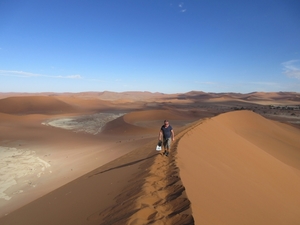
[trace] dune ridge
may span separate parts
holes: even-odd
[[[300,224],[300,172],[299,168],[300,162],[300,130],[290,126],[266,119],[250,111],[238,111],[223,114],[204,121],[199,125],[186,133],[179,143],[178,150],[178,163],[180,170],[180,175],[190,201],[194,219],[196,224],[295,224]]]
[[[169,157],[169,158],[159,155],[154,161],[149,170],[149,174],[144,179],[141,192],[135,202],[134,212],[126,223],[130,225],[145,224],[162,224],[183,225],[194,224],[194,221],[190,211],[190,202],[184,193],[185,189],[178,175],[178,169],[176,165],[174,157]]]
[[[113,225],[124,224],[135,225],[146,224],[186,225],[191,225],[195,223],[190,208],[190,202],[185,193],[185,188],[182,183],[179,174],[179,169],[176,163],[176,151],[179,140],[187,131],[196,125],[191,123],[175,136],[177,140],[173,143],[171,153],[168,158],[152,150],[157,142],[153,141],[144,146],[149,153],[145,160],[139,167],[138,172],[134,173],[128,184],[116,198],[116,204],[90,216],[87,220],[98,220],[103,225],[115,224]],[[106,172],[107,170],[95,174]]]

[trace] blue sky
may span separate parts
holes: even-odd
[[[209,92],[235,92],[246,93],[254,91],[300,91],[300,1],[296,0],[233,0],[177,1],[155,0],[80,0],[59,1],[55,0],[0,0],[0,92],[71,92],[94,91],[145,91],[169,93],[181,93],[193,90]]]

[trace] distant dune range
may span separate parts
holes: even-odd
[[[287,92],[273,93],[256,92],[247,94],[229,93],[207,93],[194,91],[186,93],[170,94],[143,92],[132,92],[116,93],[105,92],[65,93],[0,93],[0,147],[5,150],[5,155],[0,156],[0,164],[4,166],[6,176],[0,176],[0,180],[7,188],[0,188],[0,206],[0,224],[79,224],[179,224],[300,224],[300,125],[300,94]],[[176,137],[170,157],[161,156],[155,149],[159,129],[164,119],[168,119],[175,130]],[[51,126],[47,121],[61,120],[61,128]],[[32,167],[24,162],[34,162],[36,166]],[[68,122],[69,129],[64,129],[64,121]],[[14,165],[14,171],[9,170],[11,161]],[[8,154],[10,150],[17,153]],[[116,119],[109,115],[117,115]],[[275,108],[269,105],[281,106]]]

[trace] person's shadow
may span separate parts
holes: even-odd
[[[89,178],[96,175],[100,174],[116,169],[122,168],[128,166],[134,165],[135,164],[146,160],[154,157],[160,153],[155,153],[157,154],[154,154],[145,158],[137,160],[127,163],[111,168],[103,171],[101,171],[90,176],[89,177]]]

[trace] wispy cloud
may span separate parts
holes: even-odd
[[[42,74],[30,73],[31,72],[18,71],[0,70],[0,76],[18,77],[30,78],[33,77],[42,77],[55,78],[60,79],[58,78],[65,79],[81,79],[84,78],[80,75],[74,75],[60,76],[62,75],[55,76]]]
[[[213,85],[217,85],[217,83],[213,82],[208,82],[210,81],[205,82],[201,81],[195,81],[195,83],[200,84]]]
[[[259,82],[247,82],[247,83],[256,85],[269,86],[280,86],[280,84],[275,82],[263,82],[257,81]]]
[[[283,73],[287,76],[293,78],[295,78],[300,79],[300,60],[289,60],[291,61],[283,62],[282,64],[284,68],[284,72]]]
[[[181,2],[178,6],[180,9],[181,7],[180,12],[184,13],[185,12],[186,12],[187,9],[186,8],[182,8],[184,7],[184,3]]]
[[[67,76],[61,76],[61,78],[75,79],[82,79],[82,76],[80,75],[69,75]]]

